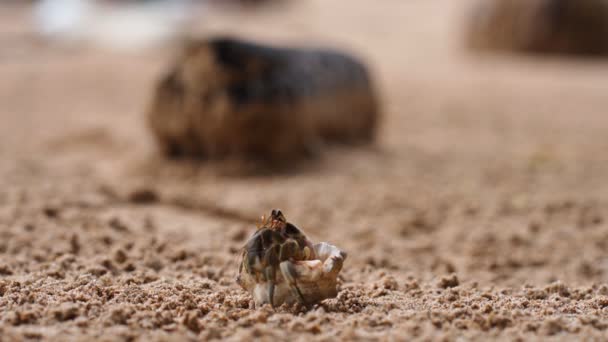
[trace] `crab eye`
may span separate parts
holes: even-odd
[[[270,216],[271,221],[276,222],[286,222],[286,220],[284,216],[281,211],[282,210],[277,209],[273,209],[271,212],[271,218]]]

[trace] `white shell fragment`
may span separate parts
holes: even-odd
[[[274,305],[278,306],[284,303],[291,304],[298,302],[299,296],[290,285],[295,283],[299,289],[306,304],[313,304],[325,299],[335,297],[337,293],[337,278],[347,254],[336,247],[325,242],[314,244],[314,259],[303,261],[285,261],[280,264],[280,272],[277,272],[276,283],[274,293]],[[251,294],[257,307],[270,303],[269,294],[269,283],[265,281],[257,282],[248,272],[241,272],[239,280],[240,285]]]

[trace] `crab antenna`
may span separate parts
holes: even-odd
[[[256,222],[256,226],[258,230],[264,226],[266,218],[265,219],[265,215],[263,215],[260,217],[260,221]]]

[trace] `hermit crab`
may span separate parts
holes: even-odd
[[[262,217],[262,221],[255,232],[243,247],[237,280],[238,284],[252,295],[256,306],[267,304],[275,307],[285,303],[289,304],[298,303],[305,305],[313,304],[327,298],[331,298],[337,296],[337,276],[341,269],[347,254],[334,246],[324,242],[313,244],[304,234],[301,230],[287,220],[280,210],[274,209],[268,218]]]

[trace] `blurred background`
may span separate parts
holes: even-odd
[[[117,217],[129,223],[134,241],[152,233],[162,241],[210,256],[209,266],[218,269],[221,289],[236,290],[231,261],[253,227],[250,223],[271,208],[281,208],[290,221],[299,224],[315,241],[330,241],[349,252],[343,280],[353,292],[389,273],[401,285],[414,279],[423,284],[455,272],[462,284],[478,284],[480,288],[541,286],[560,280],[574,286],[608,282],[608,61],[602,44],[606,36],[585,42],[598,48],[581,48],[574,43],[603,30],[603,20],[595,21],[588,14],[572,19],[563,1],[512,1],[512,6],[462,0],[323,0],[280,1],[4,1],[0,5],[0,204],[3,221],[15,235],[34,240],[29,245],[52,249],[48,242],[61,239],[63,228],[80,236],[92,258],[105,253],[103,244],[85,238],[97,233],[81,228],[75,212],[86,207],[88,217]],[[297,173],[269,177],[226,177],[211,163],[167,161],[158,154],[143,118],[156,81],[169,65],[183,36],[211,37],[221,33],[281,46],[327,46],[358,55],[371,70],[381,99],[383,115],[375,147],[348,150],[329,147],[322,158]],[[44,239],[17,227],[39,215],[43,226],[49,218],[41,214],[41,208],[57,208],[60,215],[75,219],[61,228],[49,228]],[[145,207],[121,200],[143,188],[155,204]],[[600,22],[596,29],[578,23]]]

